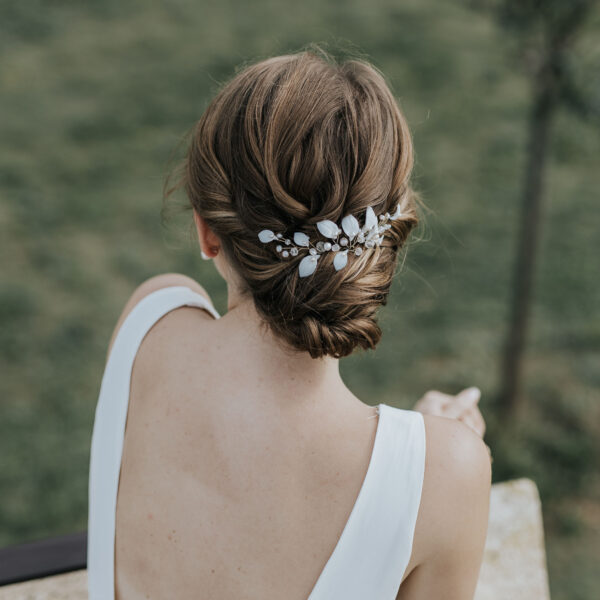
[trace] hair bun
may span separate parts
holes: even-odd
[[[365,349],[375,348],[381,337],[381,330],[373,317],[366,316],[349,319],[339,319],[333,323],[323,322],[314,317],[305,317],[298,322],[290,321],[281,324],[283,329],[279,332],[276,325],[274,330],[282,337],[299,349],[308,351],[313,358],[329,355],[338,358],[349,355],[358,347]]]

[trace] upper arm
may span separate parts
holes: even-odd
[[[426,470],[423,486],[422,499],[415,533],[422,555],[416,567],[402,584],[397,598],[404,600],[428,600],[432,598],[443,598],[447,600],[471,600],[475,592],[484,549],[488,522],[491,481],[491,464],[488,451],[482,439],[469,428],[455,419],[426,416],[427,447]]]
[[[162,288],[174,286],[185,286],[202,295],[207,299],[212,307],[212,302],[209,295],[203,287],[190,277],[176,273],[165,273],[149,278],[137,287],[128,300],[121,314],[113,331],[109,344],[107,356],[109,355],[119,330],[126,318],[136,305],[146,296]]]

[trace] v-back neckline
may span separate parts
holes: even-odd
[[[408,411],[400,412],[385,403],[375,407],[378,419],[369,461],[359,490],[343,528],[309,595],[308,600],[328,600],[333,597],[361,600],[367,597],[392,598],[397,594],[400,578],[408,564],[421,493],[425,462],[425,430],[422,414]],[[149,330],[163,315],[180,306],[192,306],[205,309],[212,313],[214,309],[206,297],[185,286],[172,286],[150,293],[135,306],[120,328],[104,369],[94,420],[90,453],[90,471],[88,485],[88,589],[90,600],[115,599],[115,550],[116,514],[123,446],[129,403],[132,367],[140,344]]]
[[[340,554],[342,550],[344,541],[357,518],[357,515],[360,509],[361,501],[364,496],[373,476],[373,465],[375,464],[382,435],[382,421],[385,410],[381,410],[387,405],[381,404],[376,405],[377,425],[368,465],[360,488],[347,520],[339,537],[336,544],[309,595],[308,600],[318,600],[312,596],[318,592],[318,588],[322,585],[327,576],[329,567],[333,562],[336,556]]]

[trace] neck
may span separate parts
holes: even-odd
[[[279,381],[281,393],[292,398],[303,398],[307,400],[327,397],[341,392],[345,395],[349,392],[342,380],[339,371],[339,359],[329,356],[313,359],[307,351],[296,351],[279,338],[266,326],[257,311],[251,298],[243,298],[230,294],[228,300],[228,312],[219,319],[223,330],[239,351],[236,361],[240,368],[252,370],[255,377],[266,382]]]

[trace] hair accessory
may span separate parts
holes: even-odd
[[[266,229],[259,232],[258,236],[261,242],[267,243],[277,241],[276,251],[283,257],[298,256],[301,251],[309,252],[300,262],[298,268],[300,277],[310,276],[316,269],[318,261],[321,255],[327,252],[335,252],[333,264],[337,272],[347,265],[348,253],[351,252],[358,256],[366,249],[381,245],[385,231],[392,227],[388,222],[406,216],[401,211],[399,203],[394,213],[386,213],[376,216],[371,206],[367,207],[365,215],[365,223],[361,229],[357,219],[351,215],[345,216],[341,222],[341,229],[335,222],[328,220],[319,221],[316,225],[319,232],[331,241],[318,241],[313,244],[309,236],[302,232],[294,232],[293,241],[282,234]]]

